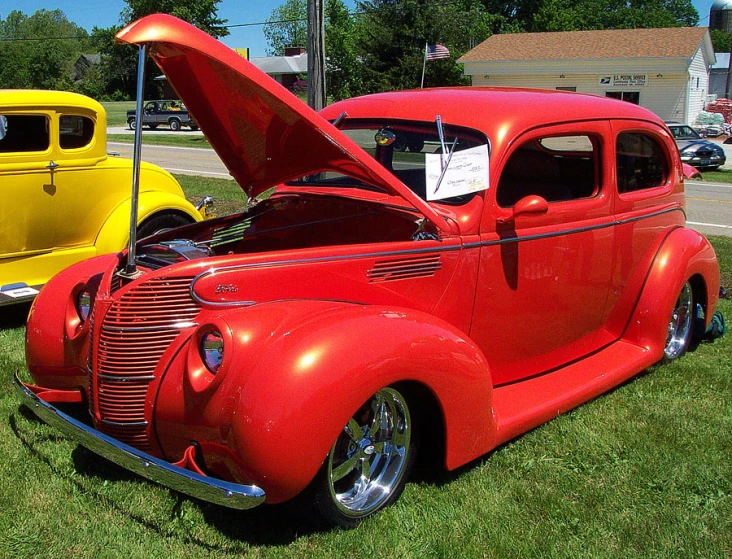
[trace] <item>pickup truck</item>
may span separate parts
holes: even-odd
[[[179,131],[184,126],[190,127],[191,130],[198,130],[199,127],[197,123],[189,113],[184,104],[179,101],[171,100],[154,100],[145,103],[143,111],[143,126],[147,126],[154,130],[160,125],[169,126],[170,130],[175,131]],[[127,122],[130,129],[135,129],[136,121],[135,109],[127,112]]]

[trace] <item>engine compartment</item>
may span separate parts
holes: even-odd
[[[273,196],[244,212],[179,228],[141,241],[136,260],[147,267],[158,268],[172,263],[212,256],[259,253],[268,251],[313,248],[327,246],[405,241],[437,237],[436,229],[417,213],[402,207],[330,195],[283,194]]]

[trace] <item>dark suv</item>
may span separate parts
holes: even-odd
[[[198,125],[186,108],[184,104],[179,101],[173,100],[158,100],[145,102],[144,113],[143,126],[148,126],[153,130],[162,125],[168,125],[172,131],[178,131],[184,126],[188,126],[192,130],[198,130]],[[135,110],[127,111],[127,122],[130,128],[134,130],[136,121]]]

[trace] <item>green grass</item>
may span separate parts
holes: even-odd
[[[732,169],[721,168],[715,171],[702,171],[702,179],[700,180],[711,182],[728,183],[732,183]]]
[[[134,110],[136,105],[135,101],[124,101],[120,102],[101,102],[107,113],[107,122],[108,126],[123,126],[127,124],[127,119],[126,114],[128,110]]]
[[[211,146],[204,136],[198,135],[184,135],[180,133],[171,133],[170,135],[154,134],[146,134],[143,130],[143,144],[154,145],[167,145],[183,147],[211,148]],[[108,134],[107,139],[111,142],[134,143],[134,134]]]
[[[176,174],[175,177],[181,185],[186,194],[187,199],[195,205],[206,195],[211,195],[214,199],[214,214],[218,216],[227,215],[241,211],[245,208],[247,196],[238,184],[232,180]]]
[[[657,366],[611,392],[515,440],[456,472],[426,472],[408,485],[399,503],[351,531],[316,532],[287,509],[262,507],[246,512],[235,512],[192,500],[137,477],[81,448],[41,422],[19,405],[9,384],[14,370],[25,372],[23,345],[25,308],[0,310],[0,513],[0,558],[104,558],[363,557],[608,557],[724,558],[732,556],[732,334],[701,346],[670,366]],[[219,198],[235,198],[231,182],[178,177],[191,196],[219,188]],[[723,268],[723,285],[732,286],[732,238],[716,237],[712,240]],[[719,307],[732,319],[732,300],[723,300]]]

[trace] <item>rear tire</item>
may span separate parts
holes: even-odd
[[[194,220],[178,214],[156,214],[146,219],[138,228],[137,238],[140,239],[168,231],[175,228],[192,223]]]
[[[172,131],[179,131],[181,128],[181,122],[177,119],[171,119],[169,123],[170,129]]]
[[[131,130],[135,130],[136,126],[136,119],[134,118],[132,118],[128,120],[128,125]]]
[[[316,512],[327,525],[351,528],[396,501],[404,489],[415,459],[414,428],[405,397],[394,388],[388,387],[378,391],[356,412],[336,440],[314,483],[314,497]]]
[[[686,281],[674,305],[667,331],[666,344],[664,350],[663,363],[669,363],[683,356],[688,349],[691,343],[694,324],[694,311],[695,307],[694,302],[693,291],[690,283]]]

